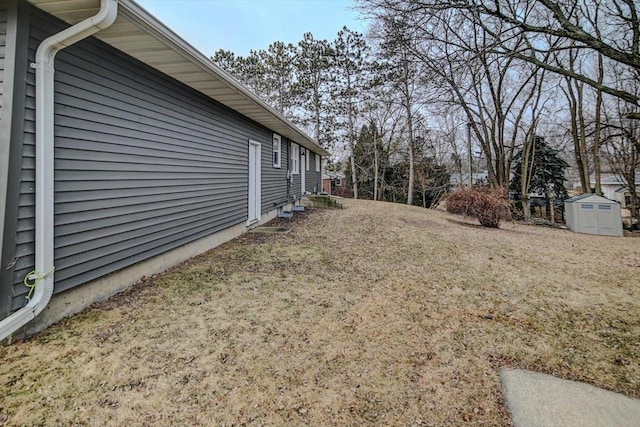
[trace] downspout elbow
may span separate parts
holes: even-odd
[[[39,46],[35,54],[36,63],[36,67],[40,64],[50,64],[52,68],[54,59],[57,52],[78,42],[112,25],[116,21],[118,10],[118,0],[101,0],[101,5],[99,11],[94,15],[62,31],[51,36],[43,41]]]

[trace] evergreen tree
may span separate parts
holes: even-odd
[[[364,95],[364,91],[368,84],[369,57],[367,44],[362,34],[351,30],[346,27],[339,31],[336,39],[333,43],[332,48],[335,54],[332,97],[335,109],[341,124],[345,132],[346,145],[351,149],[351,182],[355,199],[358,199],[358,168],[354,158],[356,139],[356,126],[359,110],[358,106]]]
[[[300,116],[296,122],[306,127],[312,129],[311,133],[322,146],[329,150],[333,149],[334,141],[334,131],[335,119],[331,105],[331,84],[332,80],[331,71],[334,58],[334,51],[326,40],[316,40],[311,33],[305,33],[302,40],[298,44],[295,60],[295,67],[296,81],[293,88],[297,106],[300,107]]]
[[[241,82],[244,82],[244,77],[242,74],[242,68],[241,63],[243,58],[240,56],[236,56],[234,52],[222,49],[217,50],[211,58],[214,63],[230,74],[236,79]]]
[[[294,71],[294,59],[296,55],[296,48],[291,44],[285,44],[279,41],[271,44],[267,50],[251,51],[247,57],[237,56],[232,52],[221,49],[216,52],[211,60],[230,74],[269,104],[289,118],[294,119],[294,111],[293,88],[295,80]]]
[[[296,53],[296,48],[291,44],[285,44],[282,42],[278,41],[271,44],[266,51],[260,51],[259,55],[260,63],[263,68],[262,80],[266,87],[267,97],[267,101],[286,116],[290,117],[293,104],[292,98],[294,77],[294,60]]]
[[[552,213],[551,206],[553,202],[556,198],[563,199],[567,197],[567,192],[565,186],[565,170],[569,167],[568,163],[561,158],[558,151],[549,145],[543,136],[535,136],[534,141],[533,154],[530,158],[531,180],[529,191],[531,193],[536,193],[544,195],[547,208],[547,213],[550,218]],[[521,176],[523,157],[523,149],[521,148],[515,155],[513,161],[513,174],[510,184],[510,192],[515,200],[522,200],[522,195]]]
[[[237,80],[265,101],[270,103],[271,90],[268,81],[265,77],[266,71],[266,65],[263,60],[265,54],[261,51],[251,50],[247,57],[237,56],[233,52],[221,49],[214,53],[211,59],[214,63],[230,74]]]

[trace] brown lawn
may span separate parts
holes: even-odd
[[[500,230],[480,228],[446,213],[392,204],[346,201],[346,209],[339,211],[316,210],[293,221],[293,231],[285,235],[250,234],[213,250],[66,321],[29,340],[0,349],[0,425],[364,425],[508,425],[508,419],[501,396],[498,368],[512,365],[577,380],[640,397],[640,239],[579,235],[563,230],[505,223]]]

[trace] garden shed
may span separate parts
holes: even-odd
[[[621,212],[619,203],[594,194],[583,194],[578,196],[565,200],[565,215],[567,227],[575,232],[600,235],[615,236],[623,236]]]

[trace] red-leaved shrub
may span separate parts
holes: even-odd
[[[466,187],[457,190],[446,198],[446,210],[451,213],[458,214],[475,218],[485,227],[498,228],[500,219],[510,219],[510,202],[506,190],[501,188],[475,187],[470,188]]]

